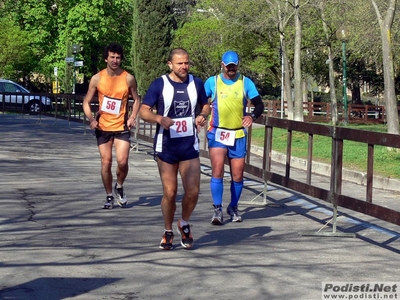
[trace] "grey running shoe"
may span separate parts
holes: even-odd
[[[173,248],[173,239],[174,235],[172,231],[165,231],[162,237],[159,248],[165,250],[172,250]]]
[[[123,187],[119,188],[117,186],[117,182],[114,187],[114,192],[117,198],[117,202],[120,207],[126,207],[128,203],[127,198],[124,192]]]
[[[239,214],[238,212],[238,208],[237,206],[231,207],[233,206],[228,206],[227,209],[227,214],[230,215],[232,223],[233,222],[242,222],[242,218]]]
[[[108,196],[107,195],[106,200],[103,206],[103,209],[112,209],[113,207],[114,201],[114,197],[112,196]]]
[[[181,244],[184,248],[189,249],[193,247],[193,240],[189,224],[181,227],[180,222],[182,221],[180,220],[179,219],[177,227],[179,232],[181,236]]]
[[[223,223],[223,215],[222,208],[221,206],[217,207],[218,206],[214,205],[214,212],[213,216],[211,220],[211,224],[216,225],[222,225]]]

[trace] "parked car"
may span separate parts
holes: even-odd
[[[14,107],[18,106],[21,107],[24,102],[24,110],[32,112],[37,112],[46,110],[50,110],[52,107],[52,101],[49,97],[38,95],[33,94],[28,90],[20,85],[12,81],[4,79],[0,79],[0,107],[2,107],[4,102],[5,107]],[[3,93],[12,93],[6,95]],[[28,94],[30,95],[23,95]]]

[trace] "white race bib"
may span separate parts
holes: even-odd
[[[229,146],[233,146],[235,141],[236,131],[237,130],[230,130],[218,128],[216,130],[215,136],[215,140],[225,145]]]
[[[106,112],[113,114],[119,114],[120,112],[122,100],[108,97],[106,96],[104,96],[102,104],[101,111]]]
[[[192,117],[186,117],[184,118],[177,118],[173,119],[174,123],[169,129],[170,131],[170,137],[173,138],[178,138],[190,136],[193,136],[193,121]]]

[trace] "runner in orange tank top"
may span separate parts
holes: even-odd
[[[113,190],[113,178],[111,170],[113,158],[112,155],[112,149],[114,145],[117,163],[116,175],[117,179],[114,188],[114,192],[117,199],[117,203],[122,207],[126,207],[128,202],[123,188],[123,184],[128,174],[128,162],[130,147],[130,131],[135,125],[140,104],[140,100],[137,91],[136,78],[121,68],[121,63],[123,59],[123,49],[121,45],[115,43],[111,43],[105,48],[104,57],[107,67],[96,74],[91,78],[88,91],[85,97],[83,104],[84,113],[89,120],[91,129],[95,129],[98,147],[101,159],[101,175],[106,194],[106,200],[103,206],[104,209],[108,209],[113,208],[114,201]],[[90,105],[97,91],[98,101],[99,99],[99,108],[95,116],[94,116]],[[130,94],[134,101],[131,114],[129,117],[128,104],[128,100]]]

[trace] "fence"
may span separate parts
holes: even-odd
[[[270,182],[325,201],[332,204],[335,218],[337,213],[337,207],[340,206],[396,224],[400,226],[400,211],[396,209],[382,206],[374,203],[373,184],[374,147],[378,145],[400,149],[400,139],[398,135],[357,130],[352,129],[300,122],[264,116],[261,122],[265,127],[264,150],[262,154],[262,166],[251,163],[251,153],[250,149],[252,128],[249,129],[249,141],[245,168],[246,172],[262,179],[265,183]],[[367,170],[367,180],[365,188],[365,199],[359,199],[342,194],[343,152],[344,140],[364,143],[368,147]],[[313,139],[315,135],[330,137],[332,150],[330,185],[329,191],[312,184]],[[304,182],[291,178],[291,168],[292,138],[295,131],[308,133],[308,146],[307,169]],[[287,145],[285,171],[283,175],[271,171],[272,154],[272,134],[274,128],[280,128],[287,131]],[[146,126],[137,128],[136,136],[151,143],[155,130],[155,125],[146,124]],[[200,152],[200,156],[208,158],[207,143],[205,137]],[[336,233],[336,220],[333,220],[333,232]]]
[[[386,123],[385,108],[384,106],[353,104],[349,104],[347,111],[347,119],[349,123]],[[332,107],[331,103],[323,102],[304,102],[303,105],[304,120],[311,122],[330,122],[332,118]],[[283,116],[287,118],[287,104],[286,102],[282,105],[281,101],[273,100],[263,100],[265,107],[264,115],[271,117],[280,117],[283,107]],[[341,103],[337,105],[338,118],[343,122],[344,116],[344,107]],[[397,110],[400,114],[400,105]]]
[[[252,155],[250,149],[252,128],[249,129],[248,155],[246,159],[245,171],[263,180],[265,185],[270,182],[322,200],[332,204],[334,213],[333,232],[336,233],[336,215],[338,206],[362,213],[400,226],[400,209],[390,208],[376,203],[373,193],[373,181],[374,149],[377,145],[400,149],[400,136],[391,134],[370,132],[332,126],[287,120],[269,116],[270,114],[278,116],[277,104],[266,103],[266,112],[258,123],[262,125],[265,131],[262,159],[262,165],[254,164],[251,160]],[[343,155],[344,141],[354,141],[364,143],[368,149],[367,168],[367,180],[365,188],[365,199],[359,199],[344,195],[342,191]],[[313,142],[316,135],[330,137],[332,151],[330,185],[330,189],[325,189],[313,184],[312,176],[313,148]],[[55,119],[60,118],[85,123],[85,119],[82,108],[83,95],[57,95],[54,99],[54,110],[50,112],[37,112],[41,115],[54,116]],[[308,134],[308,145],[307,168],[304,181],[295,180],[291,175],[292,136],[295,131]],[[272,154],[272,135],[274,128],[280,128],[287,131],[287,140],[286,161],[284,174],[280,174],[271,170]],[[152,142],[156,124],[150,124],[138,121],[134,134],[136,139]],[[200,152],[201,157],[208,157],[207,144],[205,137]],[[92,110],[97,112],[97,104],[95,100],[92,106]],[[314,112],[315,106],[311,106]],[[368,108],[364,112],[369,112]]]

